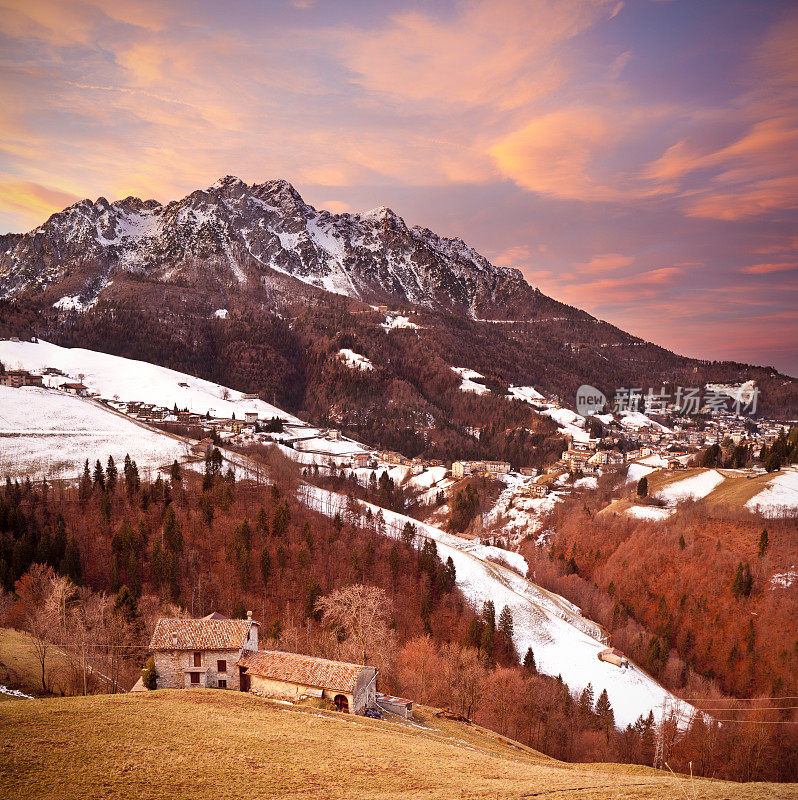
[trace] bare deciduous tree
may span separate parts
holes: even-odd
[[[335,591],[317,601],[315,606],[322,614],[322,622],[325,627],[343,631],[347,638],[351,638],[357,647],[358,658],[362,653],[362,663],[367,664],[369,656],[384,648],[389,639],[388,619],[390,604],[385,591],[377,587],[355,584]]]

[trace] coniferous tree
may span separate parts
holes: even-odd
[[[525,668],[532,674],[537,674],[537,670],[535,658],[533,651],[531,647],[529,647],[525,655],[523,663]]]
[[[648,496],[648,480],[646,476],[640,478],[637,484],[637,493],[638,497],[644,498]]]
[[[505,606],[500,614],[498,622],[498,627],[509,643],[513,643],[514,625],[511,611],[508,606]]]
[[[113,493],[115,489],[118,475],[118,471],[112,455],[109,455],[106,470],[106,482],[107,488],[110,493]]]
[[[605,731],[608,739],[610,730],[614,725],[614,713],[608,697],[606,688],[602,690],[596,703],[596,713],[599,719],[600,724]]]
[[[78,545],[74,537],[70,537],[61,563],[59,571],[71,580],[74,584],[80,584],[82,580],[82,568],[80,552]]]
[[[93,480],[93,488],[98,488],[99,487],[101,491],[105,491],[105,475],[100,461],[98,458],[95,465]]]

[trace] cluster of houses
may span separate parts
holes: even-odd
[[[13,388],[20,388],[25,386],[44,387],[44,376],[40,374],[35,373],[25,370],[10,370],[0,375],[0,386],[7,386]],[[80,396],[86,396],[89,388],[80,382],[75,382],[67,381],[60,384],[57,388],[69,394]]]
[[[229,619],[216,612],[200,619],[161,618],[156,624],[149,646],[154,658],[157,689],[212,688],[247,692],[274,699],[295,702],[310,698],[325,700],[341,713],[365,714],[370,710],[386,711],[407,718],[412,715],[413,701],[378,693],[376,684],[377,670],[371,666],[341,662],[290,652],[259,649],[259,624],[248,611],[246,619]],[[132,691],[144,691],[143,679],[139,681]]]
[[[411,475],[418,475],[430,468],[443,466],[443,462],[435,459],[409,458],[395,451],[383,450],[379,451],[362,452],[354,454],[351,459],[351,467],[356,468],[367,468],[376,469],[381,463],[393,466],[402,466],[408,468]]]
[[[19,388],[25,386],[43,386],[43,376],[34,374],[24,370],[13,370],[0,374],[0,386],[6,386],[14,388]]]
[[[493,476],[510,473],[510,465],[508,462],[498,461],[457,461],[452,464],[451,474],[453,478],[457,480],[471,476]]]
[[[254,411],[248,411],[244,413],[241,419],[231,418],[217,418],[193,412],[186,409],[179,410],[174,408],[170,409],[155,404],[138,401],[107,401],[109,405],[121,412],[146,422],[175,422],[180,424],[201,426],[223,432],[238,434],[245,432],[253,433],[259,420],[259,414]]]

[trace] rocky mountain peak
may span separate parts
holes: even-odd
[[[554,303],[530,288],[517,271],[495,266],[460,239],[443,237],[424,227],[408,228],[404,220],[385,205],[360,214],[335,214],[309,206],[289,182],[280,178],[253,185],[227,174],[206,189],[200,189],[166,205],[133,197],[109,203],[108,199],[84,200],[56,214],[33,232],[13,238],[5,237],[6,251],[0,255],[0,296],[15,296],[29,292],[44,293],[53,305],[65,297],[79,297],[83,308],[93,304],[115,277],[132,271],[139,279],[254,291],[285,275],[319,288],[370,302],[400,301],[482,317],[523,319],[537,316],[542,300]]]

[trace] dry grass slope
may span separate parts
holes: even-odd
[[[175,798],[243,800],[254,798],[392,798],[399,796],[426,798],[465,798],[576,797],[588,800],[596,798],[684,798],[683,788],[675,778],[647,768],[616,765],[566,765],[463,725],[438,719],[422,708],[417,724],[403,724],[286,707],[248,695],[207,690],[7,702],[0,705],[0,784],[3,798]],[[696,798],[798,798],[798,786],[769,784],[741,785],[702,780],[695,783]]]

